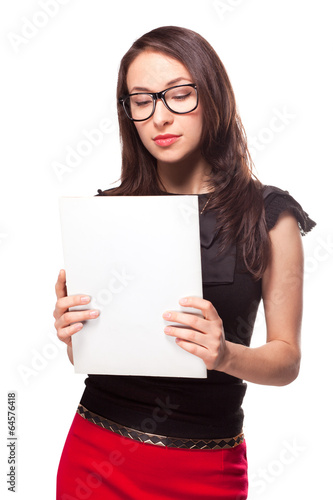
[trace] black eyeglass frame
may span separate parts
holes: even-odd
[[[142,122],[147,120],[154,114],[156,107],[156,103],[157,99],[160,99],[168,110],[173,113],[178,114],[187,114],[193,111],[198,107],[199,101],[199,97],[197,88],[196,84],[192,83],[193,84],[185,84],[173,86],[166,89],[157,93],[141,92],[125,95],[119,98],[118,101],[122,105],[127,117],[132,121]],[[184,86],[186,86],[194,88],[196,92],[197,101],[195,107],[189,111],[183,112],[178,112],[171,109],[168,105],[164,97],[167,91]],[[151,113],[147,118],[143,119],[135,119],[130,116],[129,115],[126,109],[125,102],[126,99],[132,96],[136,96],[137,95],[150,95],[153,99],[153,109]]]

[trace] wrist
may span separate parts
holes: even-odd
[[[232,343],[228,341],[225,341],[224,349],[223,354],[221,361],[216,369],[218,371],[228,373],[228,369],[229,369],[232,363],[232,359],[233,355],[232,350]]]
[[[217,370],[233,376],[239,376],[236,374],[241,368],[242,370],[244,360],[246,357],[246,352],[249,348],[243,345],[228,341],[225,341],[224,355],[217,369]]]

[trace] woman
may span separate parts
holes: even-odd
[[[300,232],[305,235],[315,224],[288,192],[274,187],[264,187],[253,174],[244,131],[236,109],[235,98],[224,66],[208,42],[195,32],[177,27],[161,27],[144,35],[136,41],[121,61],[117,92],[122,154],[121,186],[98,192],[99,196],[198,194],[202,259],[203,297],[182,297],[179,304],[199,309],[203,318],[185,312],[165,311],[163,317],[168,321],[182,324],[165,329],[165,334],[175,337],[179,347],[203,359],[207,368],[207,379],[90,375],[66,441],[58,469],[57,499],[103,498],[114,499],[246,499],[248,489],[246,447],[242,430],[243,420],[242,402],[246,389],[244,380],[260,384],[281,386],[291,383],[298,375],[300,364],[300,330],[301,326],[303,258]],[[83,321],[97,318],[100,311],[69,311],[70,307],[89,303],[90,298],[83,295],[67,296],[65,271],[61,269],[56,286],[57,300],[54,315],[58,337],[67,344],[69,360],[73,363],[71,336],[82,329]],[[257,348],[249,348],[257,309],[263,297],[268,336],[266,344]]]

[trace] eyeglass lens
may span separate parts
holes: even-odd
[[[187,113],[193,110],[197,104],[197,95],[196,91],[193,87],[185,85],[170,89],[165,93],[164,98],[170,110],[176,113]],[[154,105],[154,100],[152,96],[141,92],[140,94],[129,96],[125,100],[125,104],[128,115],[135,120],[143,120],[148,118],[152,114]]]

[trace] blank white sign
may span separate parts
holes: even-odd
[[[204,362],[199,358],[185,351],[175,343],[175,338],[166,335],[163,328],[168,324],[177,324],[165,321],[161,316],[167,310],[182,311],[203,316],[198,309],[181,307],[178,299],[187,296],[202,297],[202,287],[198,195],[164,195],[158,196],[60,197],[60,213],[68,295],[87,294],[93,298],[88,305],[78,308],[100,310],[100,317],[85,322],[83,329],[72,336],[75,373],[189,377],[204,378],[208,375]]]

